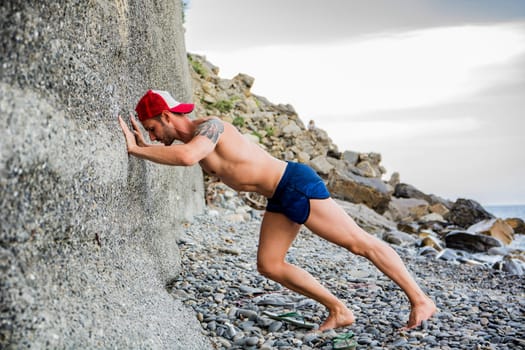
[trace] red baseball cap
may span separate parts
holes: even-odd
[[[194,104],[181,103],[177,101],[166,91],[152,90],[148,90],[144,96],[139,101],[135,109],[138,115],[139,120],[141,121],[158,116],[165,110],[175,113],[185,114],[192,112],[194,108]]]

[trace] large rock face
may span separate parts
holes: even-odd
[[[0,285],[1,291],[0,348],[144,348],[203,349],[211,347],[202,337],[195,317],[165,290],[168,282],[177,276],[180,266],[176,241],[181,221],[203,210],[203,188],[201,171],[197,168],[179,169],[159,166],[128,157],[116,119],[118,112],[127,115],[141,95],[149,88],[168,89],[177,99],[188,100],[192,97],[183,38],[181,5],[179,1],[21,1],[12,0],[0,3],[0,209]]]

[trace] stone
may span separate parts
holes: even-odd
[[[451,248],[463,250],[470,252],[487,252],[490,248],[503,246],[502,244],[498,239],[485,235],[462,231],[452,231],[445,236],[445,241],[446,247]]]
[[[438,259],[439,259],[447,261],[455,261],[458,257],[456,253],[449,249],[445,249],[441,251],[436,255],[437,260]]]
[[[389,243],[397,245],[408,245],[412,244],[417,240],[414,237],[404,232],[395,230],[395,231],[386,232],[383,236],[383,240]]]
[[[400,182],[400,174],[397,172],[393,172],[389,180],[388,179],[388,184],[392,186],[395,190],[395,188]]]
[[[412,221],[418,218],[427,214],[429,205],[425,200],[413,198],[402,198],[392,197],[388,205],[388,210],[392,216],[395,221]]]
[[[330,172],[328,179],[328,188],[333,195],[354,203],[362,203],[373,209],[380,214],[384,213],[388,207],[388,203],[390,202],[390,195],[385,184],[380,179],[363,177],[350,173],[344,173],[335,169]]]
[[[422,247],[419,251],[419,254],[422,256],[431,257],[436,258],[438,254],[438,251],[432,247],[428,246],[424,246],[426,247]]]
[[[242,83],[244,88],[249,90],[253,85],[255,79],[247,74],[239,73],[233,79],[234,81],[238,81]]]
[[[443,248],[437,238],[430,236],[425,236],[421,241],[420,247],[421,246],[426,247],[430,247],[434,248],[438,252],[443,250]]]
[[[381,175],[381,173],[376,170],[369,161],[360,161],[356,166],[361,172],[365,177],[369,177],[373,178],[382,176]]]
[[[335,199],[336,203],[342,207],[344,211],[366,231],[373,234],[388,231],[396,231],[396,224],[379,214],[375,211],[363,204],[356,204],[341,200]]]
[[[449,210],[446,206],[441,203],[435,203],[429,207],[430,212],[433,213],[441,215],[443,218],[449,211]]]
[[[283,322],[279,321],[273,321],[268,328],[268,331],[271,332],[277,332],[282,328],[283,324]]]
[[[319,156],[309,161],[309,165],[317,172],[320,174],[324,175],[328,175],[332,169],[334,169],[333,165],[329,163],[325,156]]]
[[[343,154],[343,160],[347,161],[350,165],[356,165],[359,158],[359,153],[351,151],[344,151]]]
[[[443,217],[442,215],[435,213],[429,213],[431,214],[427,214],[420,217],[419,218],[418,220],[421,222],[427,223],[428,222],[437,222],[444,223],[446,222]]]
[[[419,220],[423,222],[427,222],[428,220],[421,219],[424,217],[429,213],[428,209],[429,207],[427,203],[419,205],[409,208],[410,216],[415,220]]]
[[[393,196],[400,198],[413,198],[425,200],[428,203],[432,202],[430,196],[424,193],[413,186],[408,184],[402,183],[400,183],[395,186],[395,190],[393,194]]]
[[[500,270],[506,272],[511,275],[514,275],[521,276],[525,274],[525,263],[517,259],[513,259],[508,257],[505,257],[504,259],[493,264],[492,267],[493,269]]]
[[[453,205],[449,213],[445,215],[445,219],[456,225],[457,225],[463,228],[466,228],[474,224],[483,220],[489,219],[493,219],[495,217],[485,210],[480,204],[473,200],[459,198]]]
[[[404,232],[411,234],[416,234],[418,233],[420,228],[419,223],[402,221],[397,224],[397,229]]]
[[[289,124],[282,128],[283,133],[285,134],[296,135],[302,132],[302,129],[294,122],[292,120]]]
[[[297,153],[297,156],[298,162],[303,163],[309,163],[310,159],[311,159],[309,154],[305,152],[301,151]]]
[[[511,243],[513,239],[514,232],[511,226],[501,219],[497,219],[483,220],[471,226],[466,230],[469,232],[487,235],[496,238],[502,242],[507,245]]]
[[[525,221],[519,218],[508,218],[504,220],[513,230],[515,234],[525,234]]]

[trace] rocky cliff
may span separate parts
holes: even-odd
[[[0,348],[141,348],[200,349],[209,348],[208,341],[202,338],[194,316],[166,290],[166,285],[177,275],[180,268],[177,240],[180,222],[201,211],[204,203],[201,171],[197,168],[167,168],[128,157],[116,117],[132,110],[138,98],[149,88],[167,89],[180,101],[192,98],[183,35],[181,5],[179,1],[100,0],[96,1],[31,1],[13,0],[0,3],[0,294]]]

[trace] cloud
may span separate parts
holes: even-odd
[[[240,71],[256,77],[253,91],[278,102],[290,103],[300,111],[318,118],[324,114],[337,114],[356,115],[377,110],[401,109],[443,103],[449,100],[463,98],[489,87],[494,83],[517,79],[509,71],[494,68],[508,63],[512,58],[525,53],[525,27],[514,24],[508,25],[446,27],[384,35],[376,35],[327,44],[256,47],[226,53],[210,51],[206,54],[212,61],[232,76]]]
[[[381,143],[386,140],[391,141],[405,140],[426,139],[440,137],[447,134],[447,137],[457,137],[458,134],[463,134],[467,132],[471,132],[481,128],[481,124],[479,120],[471,117],[461,117],[457,118],[450,118],[427,120],[423,119],[417,120],[412,119],[402,120],[399,119],[393,120],[391,118],[384,120],[361,121],[343,120],[320,123],[318,126],[328,131],[329,135],[340,146],[344,149],[349,149],[350,145],[363,142],[375,144]]]
[[[186,15],[186,24],[189,49],[200,51],[210,50],[227,52],[233,49],[278,45],[311,44],[326,43],[370,33],[406,31],[424,27],[453,26],[500,22],[525,18],[525,3],[521,0],[507,0],[500,2],[489,0],[441,0],[437,1],[405,0],[322,0],[273,0],[257,1],[235,0],[192,0]]]

